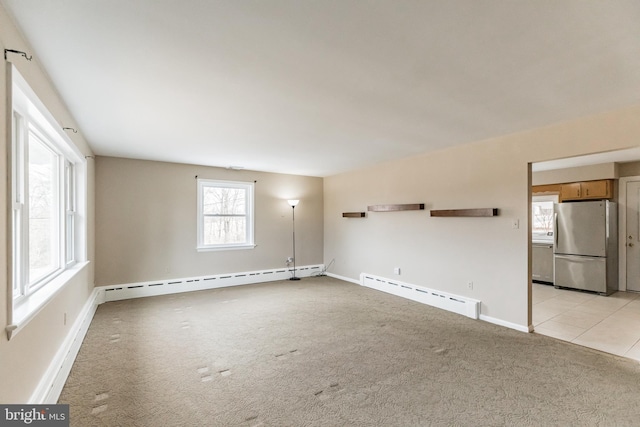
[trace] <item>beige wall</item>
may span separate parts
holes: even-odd
[[[98,285],[123,284],[144,281],[266,269],[284,267],[286,258],[292,255],[292,210],[285,199],[298,198],[302,201],[296,208],[296,247],[297,265],[323,263],[323,180],[319,178],[249,171],[237,171],[220,168],[106,157],[98,157],[96,161],[97,257],[96,281]],[[255,181],[255,241],[258,247],[248,250],[196,252],[196,175],[201,178],[241,181]]]
[[[396,279],[479,299],[483,315],[524,328],[532,324],[528,300],[530,295],[529,224],[529,163],[636,146],[640,140],[640,106],[432,153],[331,177],[325,179],[325,262],[335,258],[335,263],[330,272],[356,280],[361,272],[394,278],[393,267],[400,267],[403,274]],[[419,203],[426,203],[426,211],[368,213],[365,219],[341,219],[341,211],[365,211],[368,205],[384,203]],[[499,208],[500,216],[492,218],[430,218],[428,209]],[[512,222],[519,219],[520,229],[512,229]],[[467,281],[474,281],[473,291],[468,289]]]
[[[619,171],[620,177],[640,176],[640,161],[636,162],[622,163],[619,164]]]
[[[16,335],[8,342],[4,329],[0,335],[0,403],[25,403],[30,399],[44,373],[47,369],[93,289],[93,263],[77,275]],[[7,254],[11,240],[7,233],[8,210],[10,206],[7,196],[7,152],[10,142],[10,135],[6,125],[7,121],[10,116],[7,110],[7,77],[5,65],[0,68],[0,118],[2,125],[0,136],[0,151],[6,154],[0,155],[0,170],[2,170],[0,188],[0,202],[4,208],[0,212],[0,238],[5,244],[0,246],[0,318],[5,327],[8,323],[7,313],[9,276]],[[13,62],[42,101],[61,124],[73,127],[77,126],[39,65],[38,58],[34,56],[33,61],[28,62],[19,56],[10,55],[9,59]],[[6,48],[33,52],[21,37],[2,6],[0,6],[0,49]],[[88,211],[88,259],[93,260],[94,251],[93,240],[93,165],[89,160],[88,169],[89,202]],[[71,135],[72,139],[84,155],[91,155],[91,151],[80,133]],[[67,322],[64,326],[64,316],[66,312]]]
[[[532,173],[532,185],[539,185],[563,183],[594,180],[607,179],[619,179],[619,167],[618,163],[603,163],[600,164],[576,167],[545,171],[541,171]]]

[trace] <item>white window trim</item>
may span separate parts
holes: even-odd
[[[198,252],[237,250],[241,250],[252,249],[256,247],[254,240],[254,188],[255,186],[253,182],[226,181],[220,180],[197,178],[197,243],[196,248]],[[203,189],[208,186],[216,186],[232,188],[242,188],[247,190],[247,212],[246,216],[247,220],[247,242],[240,244],[231,244],[205,245],[203,242],[204,223],[203,204]]]
[[[7,304],[8,314],[6,330],[9,339],[24,327],[75,276],[88,265],[86,240],[87,186],[86,160],[81,152],[64,132],[62,128],[14,66],[9,63],[7,77],[11,83],[8,97],[11,103],[9,122],[12,138],[8,146],[10,162],[9,169],[11,195],[10,210],[12,218],[16,210],[23,217],[25,200],[19,200],[17,196],[23,194],[25,174],[24,141],[18,143],[20,151],[15,154],[16,124],[15,118],[17,114],[28,122],[24,130],[28,132],[29,125],[36,129],[37,133],[46,135],[44,143],[60,156],[58,192],[56,196],[61,204],[58,214],[61,227],[59,231],[60,237],[66,243],[66,233],[67,215],[74,215],[71,221],[74,225],[71,245],[73,249],[73,256],[69,260],[65,244],[59,245],[60,268],[31,286],[28,293],[14,298],[14,272],[20,281],[24,281],[25,253],[28,249],[28,233],[21,232],[16,240],[14,220],[9,220],[9,235],[12,241],[8,262],[10,283],[7,287]],[[67,163],[72,165],[74,192],[70,210],[66,209],[65,167]],[[21,254],[14,254],[16,249],[21,250]]]
[[[54,197],[58,203],[58,209],[56,213],[58,225],[58,236],[56,237],[59,248],[62,244],[63,236],[65,230],[61,213],[63,196],[59,190],[64,185],[63,166],[66,158],[57,147],[50,144],[48,134],[42,130],[38,123],[29,123],[28,129],[24,129],[26,133],[33,132],[40,143],[46,147],[57,156],[57,174],[54,191]],[[64,267],[66,263],[63,259],[62,253],[58,253],[58,268],[48,273],[36,281],[25,284],[29,289],[29,294],[35,294],[40,289],[54,279],[64,271]],[[23,240],[20,245],[23,248],[28,251],[28,234],[22,234]],[[23,211],[21,211],[23,218],[23,226],[28,224],[28,220],[25,216]],[[21,298],[28,298],[29,295],[17,297],[16,303],[20,304]],[[28,186],[28,179],[23,175],[24,183],[24,187]],[[26,274],[27,266],[23,265],[23,269],[21,274]],[[28,148],[24,147],[24,152],[28,151]],[[29,163],[24,160],[24,164]]]
[[[9,340],[25,327],[45,306],[49,301],[55,297],[64,287],[70,281],[89,264],[89,260],[74,264],[71,268],[68,268],[58,274],[43,287],[26,298],[12,310],[12,321],[6,328],[7,336]]]
[[[547,195],[536,195],[532,196],[532,202],[538,202],[551,201],[555,203],[559,203],[559,195],[557,194],[551,194]]]
[[[536,195],[532,196],[532,219],[531,217],[532,225],[533,229],[533,204],[537,202],[548,202],[559,203],[559,194],[551,194],[549,195]],[[532,240],[539,242],[545,242],[553,243],[553,236],[543,235],[536,233],[532,229]]]

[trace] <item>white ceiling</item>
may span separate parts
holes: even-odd
[[[640,1],[611,0],[515,1],[493,0],[373,0],[181,0],[0,0],[16,21],[33,48],[35,59],[42,63],[96,154],[268,171],[323,176],[428,151],[528,129],[640,103]]]

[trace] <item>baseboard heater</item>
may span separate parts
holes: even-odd
[[[409,284],[364,273],[360,274],[360,285],[388,293],[459,314],[475,319],[479,319],[480,309],[480,301],[470,298],[430,289],[425,287]]]
[[[277,269],[204,276],[176,279],[170,279],[159,281],[141,282],[122,285],[113,285],[101,287],[104,291],[104,302],[170,294],[211,289],[282,280],[287,280],[292,276],[293,270],[288,268]],[[321,273],[324,265],[310,265],[296,268],[296,277],[307,277]]]

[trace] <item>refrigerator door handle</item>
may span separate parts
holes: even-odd
[[[554,213],[554,220],[555,224],[554,231],[554,252],[558,244],[558,213]]]
[[[555,257],[561,259],[567,259],[576,260],[576,258],[586,261],[596,261],[604,259],[606,258],[601,257],[592,257],[576,255],[568,255],[570,256],[565,255],[561,255],[555,254]]]

